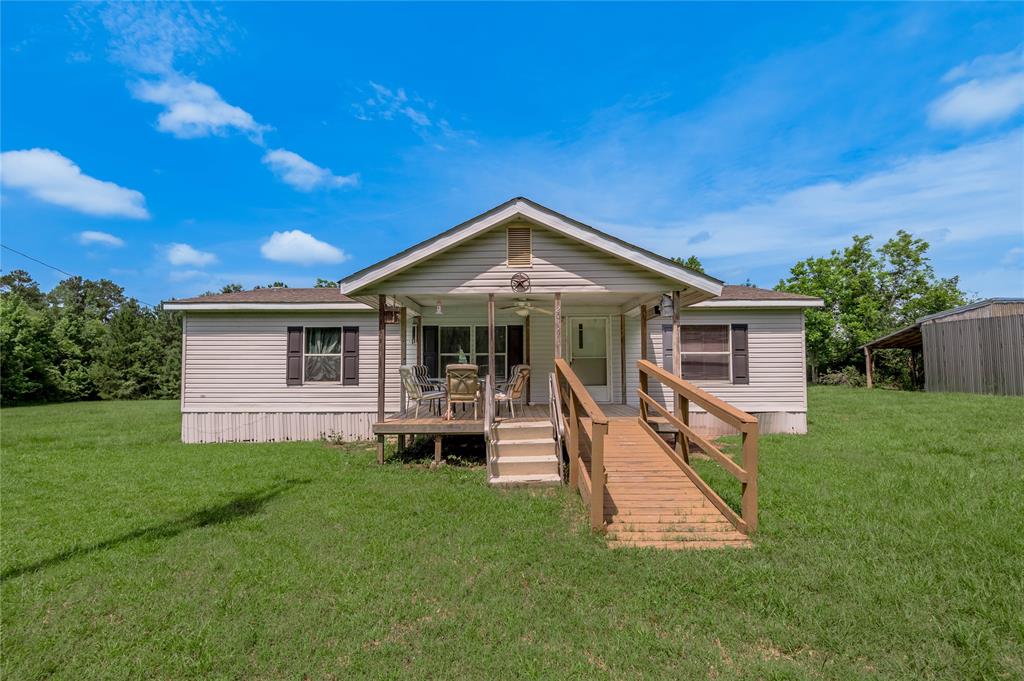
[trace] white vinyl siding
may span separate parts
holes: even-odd
[[[185,365],[182,412],[377,412],[377,312],[366,312],[246,313],[188,312],[185,339]],[[359,385],[342,385],[339,381],[285,385],[287,330],[288,326],[303,326],[309,328],[359,326]],[[400,353],[399,324],[387,325],[386,411],[398,410]],[[410,339],[406,355],[410,364],[414,359],[414,348]]]
[[[671,290],[674,285],[664,278],[627,261],[608,254],[542,227],[523,223],[532,229],[532,263],[527,272],[530,278],[531,294],[562,292],[635,292]],[[507,265],[507,249],[506,226],[499,226],[389,278],[383,287],[389,293],[420,294],[510,292],[510,278],[518,269]]]
[[[804,346],[803,311],[796,309],[754,310],[749,309],[719,310],[682,308],[681,324],[748,324],[750,384],[733,384],[728,381],[692,381],[696,385],[747,412],[807,412]],[[638,372],[635,367],[641,353],[637,339],[639,317],[627,318],[627,376],[628,404],[639,406],[636,391],[639,386]],[[662,327],[671,323],[671,317],[656,317],[648,320],[648,358],[659,366],[663,366]],[[670,396],[657,382],[651,382],[652,395],[668,404]]]

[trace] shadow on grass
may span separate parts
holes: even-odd
[[[86,546],[77,546],[31,564],[12,567],[0,573],[0,580],[12,579],[100,551],[112,548],[135,540],[159,540],[173,538],[187,531],[231,522],[260,513],[267,503],[284,492],[298,485],[310,483],[310,479],[290,479],[262,489],[239,495],[223,503],[206,507],[178,518],[142,528]]]
[[[451,465],[472,467],[486,465],[486,453],[484,441],[482,435],[445,435],[442,439],[442,459],[446,464]],[[427,465],[433,462],[434,452],[434,442],[432,437],[422,437],[414,440],[404,450],[391,452],[387,459],[387,463],[408,464],[420,464]]]

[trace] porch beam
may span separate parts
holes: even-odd
[[[381,293],[378,297],[378,378],[377,403],[377,422],[383,422],[385,417],[385,387],[386,365],[386,296]],[[377,450],[377,464],[384,464],[384,447],[385,439],[384,435],[378,435]]]
[[[422,307],[418,302],[407,296],[399,295],[392,298],[401,305],[403,305],[413,312],[418,316],[422,315]]]

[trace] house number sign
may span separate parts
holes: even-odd
[[[519,293],[529,293],[531,285],[529,277],[526,273],[518,272],[511,277],[511,287],[514,292]]]

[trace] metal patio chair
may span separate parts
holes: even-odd
[[[521,406],[525,392],[525,387],[530,374],[530,367],[527,365],[517,365],[513,368],[514,372],[506,383],[502,390],[496,392],[494,398],[496,408],[500,414],[500,406],[501,402],[508,402],[512,418],[515,418],[514,405],[516,401],[519,401]]]
[[[440,412],[440,403],[444,401],[445,397],[444,391],[436,389],[432,390],[428,389],[418,381],[415,374],[414,367],[410,366],[401,366],[400,371],[401,379],[406,392],[407,399],[415,402],[415,418],[418,418],[420,403],[425,402],[429,405],[434,402],[438,402]]]
[[[479,369],[477,365],[471,364],[449,364],[446,369],[446,382],[448,397],[448,404],[447,419],[454,418],[453,409],[455,404],[466,404],[472,402],[474,410],[474,420],[477,420],[480,391]]]

